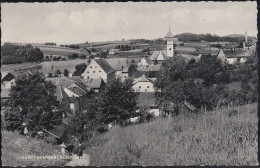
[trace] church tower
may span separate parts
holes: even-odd
[[[169,28],[169,32],[168,32],[166,37],[167,43],[167,55],[169,58],[173,58],[174,54],[174,48],[173,35],[170,30],[170,26]]]

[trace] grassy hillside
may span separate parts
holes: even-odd
[[[81,50],[77,49],[73,49],[60,47],[55,46],[39,45],[35,45],[33,46],[39,48],[44,55],[44,56],[57,55],[62,56],[66,56],[74,54],[74,53],[79,55],[86,54]]]
[[[19,69],[26,69],[27,67],[30,68],[34,68],[32,67],[36,68],[42,65],[39,63],[21,63],[19,64],[13,64],[3,65],[2,63],[1,68],[1,72],[11,71]]]
[[[136,164],[146,166],[158,165],[162,166],[181,165],[253,165],[258,163],[257,158],[258,145],[257,140],[257,104],[246,105],[246,106],[229,109],[215,111],[198,114],[187,117],[180,115],[176,117],[167,119],[159,118],[155,121],[148,123],[121,128],[115,128],[108,132],[95,137],[92,142],[95,147],[88,147],[88,153],[90,156],[90,164],[96,166],[106,166],[119,165],[123,166]]]
[[[61,156],[60,148],[57,146],[55,146],[48,144],[42,140],[39,140],[28,138],[19,134],[15,132],[15,133],[4,131],[2,129],[2,150],[1,148],[2,155],[1,157],[2,165],[7,166],[63,166],[66,162],[67,164],[68,160],[60,160],[62,159],[56,160],[51,159],[49,160],[46,159],[42,160],[28,160],[22,159],[19,157],[24,156]]]

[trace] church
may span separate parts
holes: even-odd
[[[174,57],[174,42],[176,42],[179,40],[176,38],[174,38],[173,33],[172,35],[171,31],[169,27],[169,32],[167,34],[164,39],[168,42],[167,43],[166,50],[164,50],[154,51],[152,55],[151,54],[150,58],[153,62],[154,63],[160,63],[166,60],[171,59]]]

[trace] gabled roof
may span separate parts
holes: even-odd
[[[224,53],[227,58],[231,58],[242,57],[246,57],[250,56],[249,53],[243,51],[243,49],[236,49],[234,50],[223,50]]]
[[[62,86],[56,86],[55,96],[56,96],[58,101],[61,102],[62,102],[62,99],[68,97],[68,96],[63,89]]]
[[[86,81],[87,83],[90,87],[91,88],[95,89],[100,88],[103,80],[102,78],[91,78],[93,79],[89,79]]]
[[[144,93],[139,93],[137,103],[137,107],[140,107],[144,105],[148,107],[154,107],[156,106],[155,97],[155,93],[154,93],[142,92]]]
[[[57,82],[56,80],[56,84],[54,85],[61,86],[64,88],[68,88],[72,86],[74,84],[80,88],[87,92],[91,91],[90,90],[90,88],[86,82],[87,81],[85,81],[79,77],[64,77],[60,78]]]
[[[118,71],[122,71],[123,68],[128,66],[127,59],[125,58],[107,58],[109,59],[105,59],[109,65],[114,69],[112,70]]]
[[[114,73],[114,69],[109,65],[111,64],[107,64],[109,63],[104,59],[98,59],[96,60],[95,60],[100,67],[108,74],[112,73],[113,71]]]
[[[135,84],[139,82],[150,82],[154,83],[154,80],[151,79],[147,77],[143,74],[142,76],[138,78],[133,81],[133,84]]]
[[[10,73],[16,78],[17,78],[23,75],[32,75],[32,72],[29,70],[16,70],[14,71],[8,73]]]
[[[149,71],[151,72],[152,71],[160,71],[161,65],[162,64],[156,64],[156,65],[143,66],[139,66],[138,69],[137,67],[138,71],[150,72]]]
[[[161,59],[157,59],[159,58],[157,57],[161,58],[160,57],[164,59],[162,60],[167,60],[170,58],[167,57],[167,53],[166,52],[168,51],[164,50],[166,51],[162,50],[158,50],[160,51],[154,51],[152,55],[150,57],[151,60],[154,61],[156,60],[161,61]]]
[[[146,57],[144,58],[149,65],[151,65],[152,64],[152,60],[148,57]]]
[[[69,90],[80,97],[81,96],[83,96],[87,94],[87,93],[89,93],[84,90],[78,87],[68,87],[70,88],[66,88]]]
[[[194,111],[196,108],[185,100],[183,103],[183,104],[191,110]]]

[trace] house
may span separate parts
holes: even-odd
[[[138,64],[138,66],[148,66],[154,63],[152,61],[149,57],[145,57],[143,58],[142,58]]]
[[[238,62],[243,63],[245,62],[247,58],[251,56],[250,52],[243,51],[242,49],[238,49],[224,50],[221,49],[220,52],[219,52],[217,57],[223,61],[224,62],[230,64],[234,64]]]
[[[106,83],[115,76],[115,71],[105,59],[99,59],[95,60],[92,60],[86,69],[82,74],[83,78],[85,79],[102,78],[104,81]]]
[[[158,51],[154,51],[152,55],[149,57],[153,62],[154,63],[160,63],[164,61],[169,59],[169,57],[167,55],[167,51],[165,50],[160,50]]]
[[[1,88],[4,89],[11,89],[11,87],[14,83],[15,85],[15,80],[19,77],[25,75],[32,75],[32,72],[29,70],[14,70],[16,71],[7,72],[3,72],[1,75]]]
[[[159,72],[161,68],[161,64],[152,65],[154,64],[147,66],[138,66],[137,69],[138,71],[143,72],[144,72],[145,75],[150,78],[156,77],[156,76]]]
[[[99,93],[101,89],[103,89],[105,87],[105,83],[102,78],[93,78],[91,79],[86,79],[86,82],[87,84],[94,92]]]
[[[178,104],[178,105],[170,101],[166,101],[163,103],[162,104],[161,110],[164,114],[164,115],[168,116],[166,115],[172,115],[173,113],[178,114],[182,114],[186,115],[197,111],[197,110],[193,105],[189,103],[185,100]]]
[[[138,78],[133,81],[133,85],[132,87],[135,92],[155,92],[154,85],[154,79],[146,77],[147,76],[143,75],[142,76]]]
[[[109,51],[109,55],[116,55],[114,54],[118,53],[119,49],[110,49]]]

